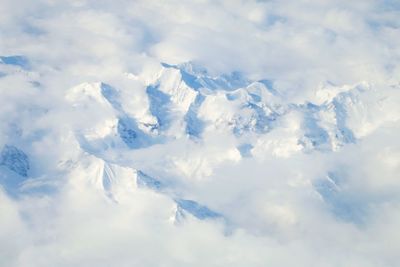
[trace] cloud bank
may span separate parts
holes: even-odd
[[[388,0],[352,1],[209,1],[205,0],[183,1],[49,1],[0,0],[0,266],[327,266],[397,266],[399,261],[400,237],[397,229],[400,222],[400,143],[398,139],[400,132],[400,44],[399,3]]]

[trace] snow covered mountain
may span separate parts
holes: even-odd
[[[73,86],[60,96],[56,96],[58,103],[40,103],[44,106],[22,107],[23,103],[15,106],[23,109],[34,110],[27,118],[2,118],[7,127],[3,127],[3,145],[0,162],[2,187],[17,198],[27,194],[48,194],[61,186],[71,185],[92,188],[116,203],[129,201],[131,195],[138,191],[160,194],[170,199],[173,222],[181,221],[187,213],[200,220],[223,218],[226,224],[241,228],[241,222],[224,211],[224,206],[208,206],[207,199],[189,196],[187,188],[192,182],[213,179],[215,170],[226,164],[240,165],[251,158],[262,160],[271,156],[282,159],[315,153],[331,154],[339,151],[344,147],[358,142],[383,123],[400,120],[400,111],[395,99],[388,99],[367,83],[339,86],[328,83],[315,91],[315,98],[303,103],[290,103],[287,96],[267,80],[251,81],[238,72],[213,77],[204,69],[190,62],[179,65],[162,64],[151,73],[125,74],[121,78],[125,83],[86,82]],[[45,90],[38,74],[28,69],[29,61],[21,56],[1,57],[2,80],[7,80],[17,76],[25,80],[27,89],[35,97]],[[332,205],[332,212],[339,214],[344,219],[357,222],[343,213],[351,213],[345,200],[339,200],[339,181],[328,172],[327,179],[311,181],[311,190],[322,197],[327,205]],[[35,124],[26,130],[24,120],[36,120]],[[371,97],[381,97],[378,103],[368,103]],[[49,135],[55,143],[42,143]],[[53,153],[44,150],[54,149]],[[395,96],[400,100],[397,90]],[[42,160],[43,155],[49,162]],[[392,88],[390,94],[398,88]]]
[[[136,267],[266,267],[398,267],[400,260],[400,141],[400,0],[349,1],[345,0],[249,0],[243,1],[221,0],[164,1],[130,0],[0,0],[0,267]]]

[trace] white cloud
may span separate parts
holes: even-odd
[[[23,55],[29,60],[29,65],[0,64],[0,154],[3,145],[10,144],[24,151],[30,158],[29,176],[20,193],[8,190],[22,179],[0,163],[0,266],[312,266],[395,266],[399,261],[400,238],[398,234],[400,150],[398,138],[400,114],[399,105],[400,52],[399,23],[400,7],[393,1],[210,1],[206,0],[186,1],[23,1],[0,0],[0,56]],[[194,199],[224,217],[217,219],[200,220],[188,212],[183,222],[176,221],[177,199]],[[197,90],[189,69],[185,75],[175,67],[160,66],[160,62],[179,64],[189,61],[204,66],[211,74],[198,74],[210,88]],[[234,80],[221,75],[238,71],[251,80],[268,79],[266,87],[260,83],[229,93],[211,88],[219,84],[235,89]],[[158,179],[167,188],[157,191],[135,187],[135,169],[139,169]],[[132,138],[132,129],[143,135],[142,143],[129,149],[119,131]],[[188,138],[186,134],[187,120],[201,120],[205,125],[197,125],[201,135]],[[116,164],[110,171],[115,179],[105,185],[103,174],[106,164]],[[170,128],[163,131],[157,112],[167,113]],[[102,91],[102,82],[114,87],[116,93],[111,97]],[[147,96],[146,86],[154,84],[153,99]],[[246,156],[240,150],[241,145],[249,145]],[[121,129],[120,120],[124,120],[127,129]],[[193,111],[193,117],[188,118],[187,111]]]

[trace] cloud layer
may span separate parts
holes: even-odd
[[[400,26],[399,22],[400,6],[394,1],[209,1],[205,0],[183,1],[49,1],[0,0],[0,237],[0,266],[327,266],[395,266],[399,262],[400,184],[398,177],[400,169],[400,82]],[[26,166],[19,156],[23,152],[30,159],[26,177],[15,171],[15,166]]]

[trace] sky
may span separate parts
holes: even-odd
[[[100,0],[0,0],[0,267],[86,266],[245,266],[398,267],[400,244],[400,140],[400,4],[395,0],[247,0],[193,0],[189,1],[123,0],[110,1]],[[199,133],[189,137],[184,127],[189,120]],[[193,76],[208,82],[199,86],[191,80]],[[191,205],[182,200],[196,201],[203,209]]]

